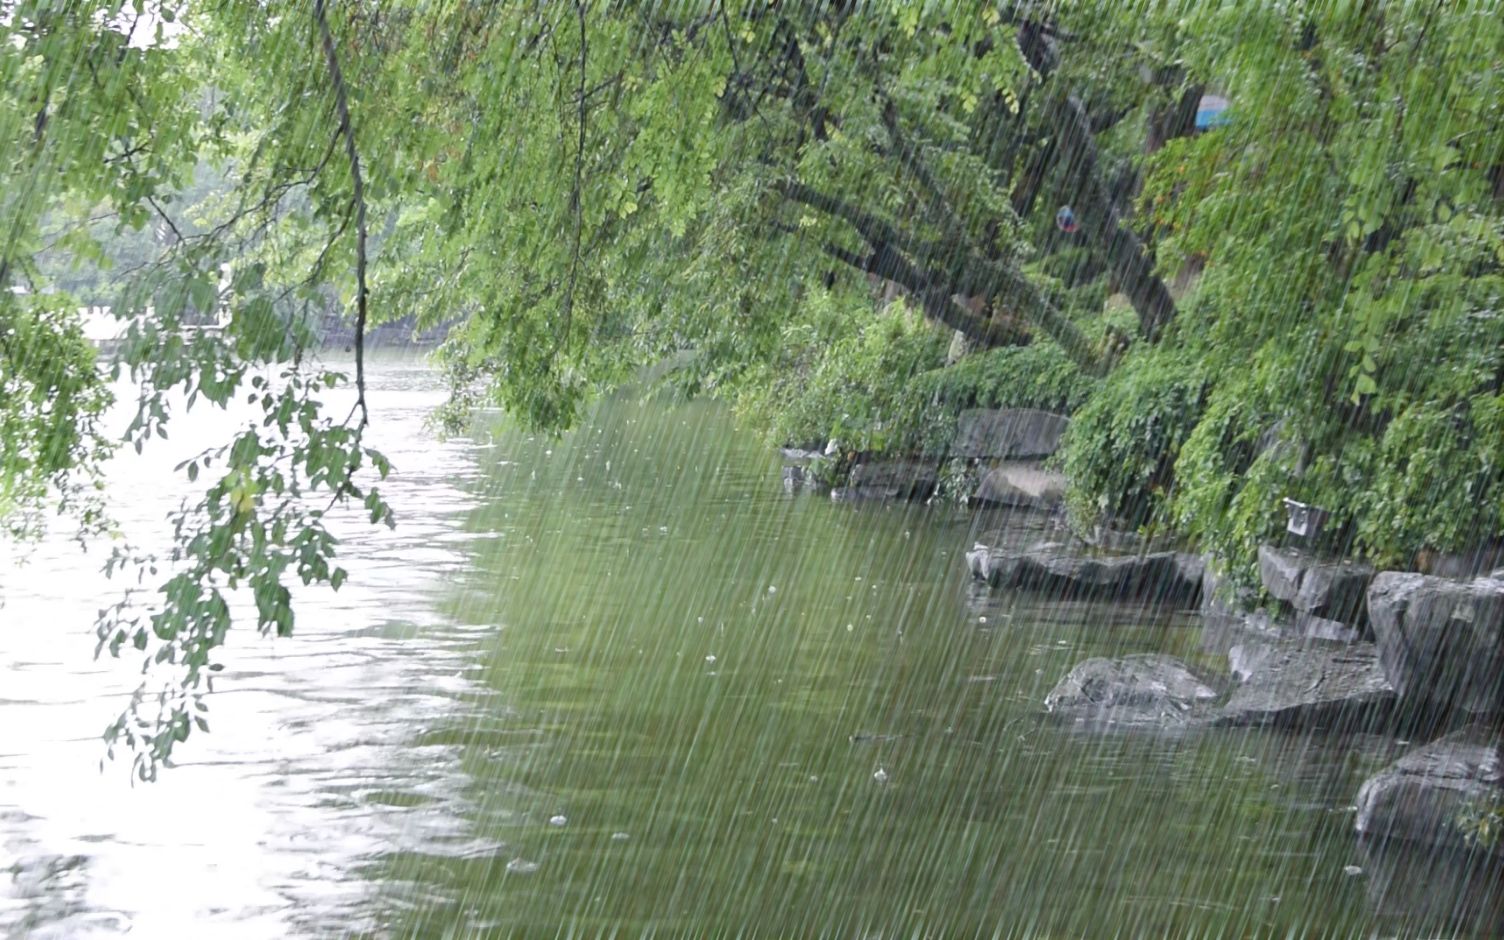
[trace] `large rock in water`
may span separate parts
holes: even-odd
[[[1357,625],[1361,622],[1366,590],[1375,575],[1371,566],[1352,562],[1322,560],[1306,552],[1293,549],[1280,549],[1265,545],[1259,548],[1259,565],[1261,580],[1270,595],[1291,605],[1296,612],[1349,625]]]
[[[1173,657],[1146,653],[1116,659],[1094,658],[1079,663],[1044,699],[1045,709],[1051,713],[1085,722],[1119,724],[1174,724],[1192,721],[1204,717],[1206,706],[1218,696],[1217,692]]]
[[[1007,462],[991,469],[983,476],[973,496],[974,501],[985,504],[1044,510],[1056,508],[1064,501],[1067,480],[1061,473],[1044,469],[1040,462],[1030,462]]]
[[[967,563],[974,576],[996,587],[1022,587],[1052,592],[1063,596],[1115,600],[1151,600],[1165,602],[1194,602],[1201,588],[1203,562],[1200,556],[1169,551],[1132,555],[1097,554],[1081,547],[1046,541],[1023,549],[990,549],[980,544],[967,554]]]
[[[1504,580],[1484,578],[1463,582],[1406,572],[1383,572],[1375,578],[1368,592],[1368,605],[1383,668],[1401,699],[1448,711],[1455,709],[1484,716],[1504,711]]]
[[[1043,458],[1052,455],[1058,450],[1061,437],[1070,422],[1065,416],[1033,409],[968,409],[959,414],[956,435],[950,449],[951,457],[976,459],[987,458],[1010,460]]]
[[[938,474],[935,463],[915,460],[865,461],[852,467],[846,486],[834,494],[839,498],[876,499],[924,499],[936,489]]]
[[[1457,820],[1471,809],[1504,800],[1504,743],[1496,732],[1474,726],[1420,747],[1366,781],[1358,792],[1356,826],[1360,833],[1376,839],[1397,839],[1460,848],[1466,847],[1465,834]]]
[[[1346,731],[1371,729],[1389,720],[1396,696],[1380,665],[1376,648],[1368,642],[1337,646],[1292,642],[1248,642],[1233,647],[1229,652],[1229,668],[1241,683],[1233,692],[1217,717],[1217,724],[1316,727]]]

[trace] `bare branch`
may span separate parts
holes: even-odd
[[[369,418],[365,397],[364,340],[368,312],[367,249],[368,232],[362,171],[348,104],[347,92],[325,11],[325,0],[315,0],[313,10],[319,31],[331,83],[334,93],[340,133],[343,137],[352,180],[356,227],[357,310],[354,340],[356,367],[357,407],[360,413],[360,428],[368,424]]]
[[[578,19],[580,38],[578,89],[578,133],[570,205],[573,215],[573,225],[571,258],[566,290],[563,300],[563,320],[561,333],[565,352],[568,352],[570,331],[581,251],[583,211],[582,200],[582,183],[587,124],[587,97],[585,88],[587,64],[587,37],[586,10],[583,0],[576,0],[575,6]]]

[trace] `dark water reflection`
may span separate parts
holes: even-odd
[[[1488,884],[1403,856],[1372,856],[1352,837],[1352,805],[1360,780],[1401,752],[1393,741],[1246,731],[1099,735],[1061,727],[1039,716],[1043,694],[1079,658],[1163,649],[1210,667],[1188,614],[989,594],[967,583],[960,553],[996,521],[931,506],[840,505],[812,495],[785,496],[772,452],[716,408],[619,399],[562,441],[485,427],[474,440],[435,444],[421,422],[441,393],[421,367],[385,362],[372,384],[378,431],[400,471],[389,490],[402,522],[394,533],[346,527],[351,582],[337,595],[309,594],[292,642],[238,638],[213,717],[215,728],[161,784],[129,789],[120,766],[99,774],[97,733],[134,681],[134,667],[89,661],[88,619],[110,588],[85,577],[92,564],[49,542],[21,578],[6,577],[0,664],[0,933],[13,936],[442,937],[612,935],[914,937],[1490,936],[1500,920]],[[159,497],[124,504],[143,527],[178,497],[161,485]],[[114,481],[131,492],[166,472],[149,466]]]

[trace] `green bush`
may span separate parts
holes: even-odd
[[[812,291],[802,322],[786,330],[778,359],[743,376],[736,389],[739,412],[765,428],[770,439],[776,443],[817,444],[836,438],[847,451],[914,451],[925,434],[923,427],[914,423],[913,388],[916,377],[943,364],[949,338],[899,302],[873,313],[869,299]]]
[[[1163,522],[1174,477],[1173,467],[1180,448],[1203,413],[1206,383],[1198,366],[1172,346],[1136,348],[1075,413],[1058,461],[1071,484],[1067,502],[1074,524],[1085,527],[1108,519],[1120,526],[1138,528]]]

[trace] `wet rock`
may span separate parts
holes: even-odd
[[[1204,555],[1186,552],[1176,552],[1174,556],[1174,562],[1178,576],[1183,582],[1200,585],[1204,582],[1207,561]]]
[[[1245,682],[1261,669],[1273,654],[1276,647],[1272,642],[1246,641],[1233,644],[1226,652],[1229,672],[1233,679],[1239,683]]]
[[[1294,635],[1303,638],[1345,643],[1353,643],[1365,639],[1361,630],[1348,624],[1302,612],[1296,612],[1289,626]]]
[[[829,459],[820,450],[813,448],[785,447],[780,450],[783,462],[782,479],[785,491],[791,494],[804,490],[825,490],[828,486],[828,482],[820,478],[821,467],[829,464]]]
[[[905,460],[859,462],[852,468],[846,486],[842,489],[840,498],[853,499],[924,499],[934,492],[938,479],[937,466],[929,462]]]
[[[1383,572],[1375,578],[1368,592],[1368,605],[1383,668],[1401,699],[1446,711],[1456,709],[1480,715],[1504,712],[1504,580],[1485,578],[1464,582],[1407,572]]]
[[[1015,587],[1024,584],[1027,579],[1036,574],[1036,569],[1028,561],[1029,556],[1021,552],[988,549],[983,545],[978,565],[979,577],[993,587]]]
[[[1180,553],[1164,552],[1135,555],[1098,554],[1076,545],[1047,541],[1021,549],[985,549],[979,544],[967,557],[968,568],[979,578],[996,587],[1025,587],[1069,596],[1116,600],[1154,600],[1168,602],[1192,602],[1199,592],[1201,581],[1196,565]]]
[[[809,485],[812,481],[805,467],[794,465],[782,467],[782,480],[785,491],[792,493]]]
[[[951,457],[978,459],[1026,459],[1048,457],[1058,450],[1061,437],[1069,423],[1065,416],[1033,409],[969,409],[959,414],[956,435],[950,449]]]
[[[1268,725],[1339,728],[1349,730],[1372,728],[1389,720],[1396,695],[1380,667],[1376,647],[1368,643],[1333,645],[1290,642],[1249,642],[1236,645],[1229,653],[1229,667],[1240,683],[1218,714],[1218,725]]]
[[[1097,525],[1082,536],[1082,541],[1099,551],[1126,554],[1140,554],[1170,550],[1170,543],[1164,538],[1148,538],[1137,532],[1121,530],[1109,526]]]
[[[826,458],[821,450],[813,448],[782,447],[780,451],[785,466],[806,467]]]
[[[983,476],[972,498],[978,503],[1043,510],[1052,509],[1062,504],[1065,496],[1066,480],[1062,474],[1045,469],[1040,462],[1008,462],[993,468]]]
[[[1504,742],[1497,732],[1474,725],[1420,747],[1368,779],[1359,790],[1355,826],[1362,835],[1378,840],[1394,839],[1460,849],[1470,848],[1458,820],[1469,810],[1484,803],[1504,801]]]
[[[1371,566],[1353,562],[1323,560],[1307,552],[1294,549],[1280,549],[1265,545],[1259,548],[1259,567],[1262,583],[1270,595],[1289,604],[1296,612],[1355,626],[1361,622],[1366,591],[1374,575]]]
[[[985,568],[989,552],[988,546],[977,542],[970,551],[963,553],[969,573],[974,580],[987,580]]]
[[[1176,724],[1200,719],[1218,693],[1178,660],[1165,655],[1145,654],[1114,659],[1096,658],[1081,662],[1045,697],[1044,706],[1050,713],[1082,721],[1122,724]]]

